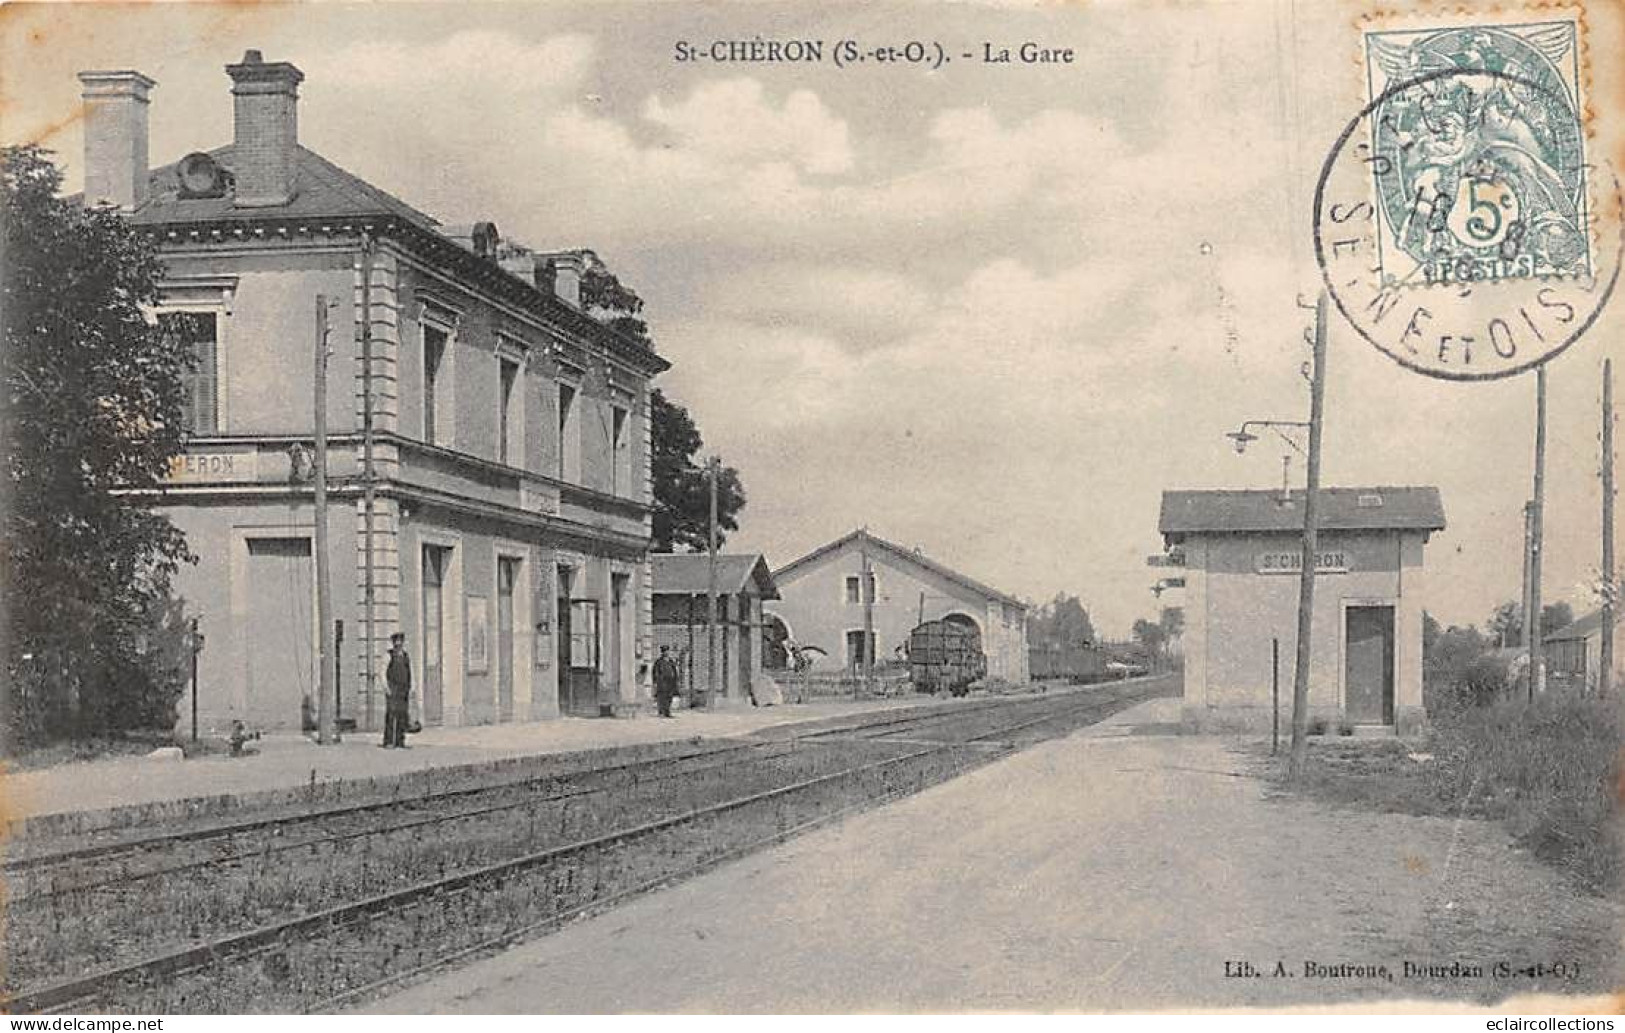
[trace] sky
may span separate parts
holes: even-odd
[[[739,470],[750,499],[728,549],[761,551],[777,567],[860,525],[1028,600],[1078,594],[1105,635],[1117,636],[1182,593],[1152,596],[1160,492],[1173,488],[1278,487],[1287,453],[1294,484],[1305,472],[1294,451],[1267,439],[1238,456],[1224,435],[1246,419],[1306,417],[1302,297],[1320,288],[1310,240],[1313,181],[1332,142],[1365,101],[1357,4],[1338,0],[1072,4],[659,3],[12,5],[0,11],[0,139],[53,147],[74,190],[80,181],[79,69],[132,67],[152,77],[151,150],[154,165],[231,140],[228,65],[252,47],[301,67],[300,142],[449,224],[489,218],[503,234],[539,248],[592,247],[642,298],[657,347],[673,364],[660,386],[691,410],[711,451]],[[1522,514],[1533,467],[1534,377],[1465,385],[1422,378],[1381,355],[1335,316],[1330,326],[1324,484],[1432,484],[1442,490],[1449,527],[1428,545],[1428,608],[1447,623],[1480,622],[1519,591]],[[1620,300],[1551,368],[1545,597],[1590,610],[1599,562],[1599,382],[1603,355],[1625,356]],[[1588,11],[1591,160],[1621,162],[1621,82],[1621,5],[1599,1]],[[818,64],[677,62],[676,43],[822,39],[826,58]],[[872,46],[941,42],[952,61],[938,68],[872,62],[836,68],[832,50],[844,38]],[[1072,63],[987,65],[982,52],[1027,42],[1073,51]]]

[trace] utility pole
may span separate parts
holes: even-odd
[[[1537,367],[1536,383],[1537,399],[1537,417],[1531,517],[1530,604],[1524,620],[1529,627],[1529,701],[1545,690],[1545,674],[1541,623],[1542,603],[1542,565],[1547,403],[1547,368],[1544,363]]]
[[[198,657],[203,647],[203,640],[200,631],[200,624],[198,616],[192,616],[190,624],[189,648],[190,656],[191,717],[191,741],[196,743],[198,739]]]
[[[330,744],[337,741],[334,707],[334,673],[332,665],[331,581],[328,558],[327,453],[327,432],[326,421],[329,319],[327,296],[318,294],[315,303],[316,328],[314,364],[314,542],[317,589],[318,665],[317,711],[319,744]]]
[[[1614,661],[1614,625],[1616,592],[1614,546],[1614,475],[1612,370],[1611,359],[1605,359],[1603,369],[1601,450],[1602,454],[1602,563],[1603,599],[1599,658],[1598,695],[1604,699],[1610,694]]]
[[[1318,537],[1319,495],[1326,371],[1327,295],[1323,289],[1316,302],[1311,381],[1311,398],[1304,519],[1293,695],[1292,737],[1289,760],[1289,779],[1296,780],[1302,776],[1307,757],[1309,675],[1311,658],[1311,637]]]
[[[1530,651],[1530,640],[1532,632],[1532,624],[1528,618],[1531,600],[1533,541],[1533,500],[1528,500],[1525,504],[1523,511],[1524,522],[1523,527],[1522,585],[1519,603],[1520,617],[1520,632],[1517,645],[1522,649],[1526,660],[1532,655]],[[1505,629],[1503,628],[1501,646],[1507,646]]]
[[[376,635],[374,529],[376,489],[375,483],[372,318],[370,291],[374,251],[374,239],[369,231],[364,231],[362,237],[361,266],[361,345],[363,404],[362,435],[364,586],[364,729],[375,730],[376,657],[377,639]]]
[[[860,545],[861,566],[860,585],[860,597],[863,603],[864,622],[861,669],[862,673],[862,688],[864,695],[871,695],[874,654],[874,603],[873,576],[868,547],[868,533],[865,527],[861,532]]]
[[[707,695],[716,693],[718,669],[717,659],[718,647],[717,625],[718,621],[718,477],[720,462],[719,457],[712,455],[707,462],[709,498],[708,551],[708,612],[707,635],[708,650],[707,665]]]

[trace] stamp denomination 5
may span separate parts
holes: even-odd
[[[1341,134],[1323,166],[1315,197],[1315,247],[1327,286],[1339,310],[1366,339],[1407,368],[1446,379],[1473,380],[1512,375],[1556,356],[1588,329],[1610,296],[1620,269],[1620,190],[1613,171],[1587,162],[1574,22],[1367,33],[1369,103]]]

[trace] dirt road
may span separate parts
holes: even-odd
[[[1511,847],[1495,825],[1325,809],[1301,801],[1273,799],[1223,740],[1098,733],[1042,745],[912,798],[737,863],[376,1003],[372,1010],[391,1012],[690,1012],[1055,1011],[1286,1005],[1425,997],[1481,1001],[1531,991],[1571,991],[1616,985],[1612,958],[1574,955],[1574,943],[1617,942],[1618,908],[1574,893],[1552,872]],[[1499,963],[1580,965],[1582,979],[1494,975]],[[1427,976],[1404,976],[1404,963],[1442,967]]]

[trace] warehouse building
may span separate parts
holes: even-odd
[[[937,620],[955,621],[976,632],[987,659],[988,676],[1019,684],[1028,681],[1027,605],[1018,598],[999,591],[925,556],[922,551],[895,544],[859,529],[819,548],[772,573],[782,598],[767,607],[767,637],[774,642],[789,639],[802,646],[815,646],[845,670],[859,670],[864,659],[866,602],[871,604],[872,637],[867,640],[870,655],[877,664],[900,660],[911,631],[921,623]]]
[[[1167,491],[1162,498],[1160,529],[1171,563],[1185,567],[1184,712],[1186,723],[1201,729],[1269,729],[1274,716],[1274,684],[1280,684],[1280,726],[1290,725],[1302,548],[1303,492],[1241,491]],[[1439,491],[1431,487],[1328,488],[1322,490],[1309,675],[1309,712],[1332,727],[1411,730],[1422,722],[1422,633],[1425,586],[1423,550],[1431,535],[1446,527]]]

